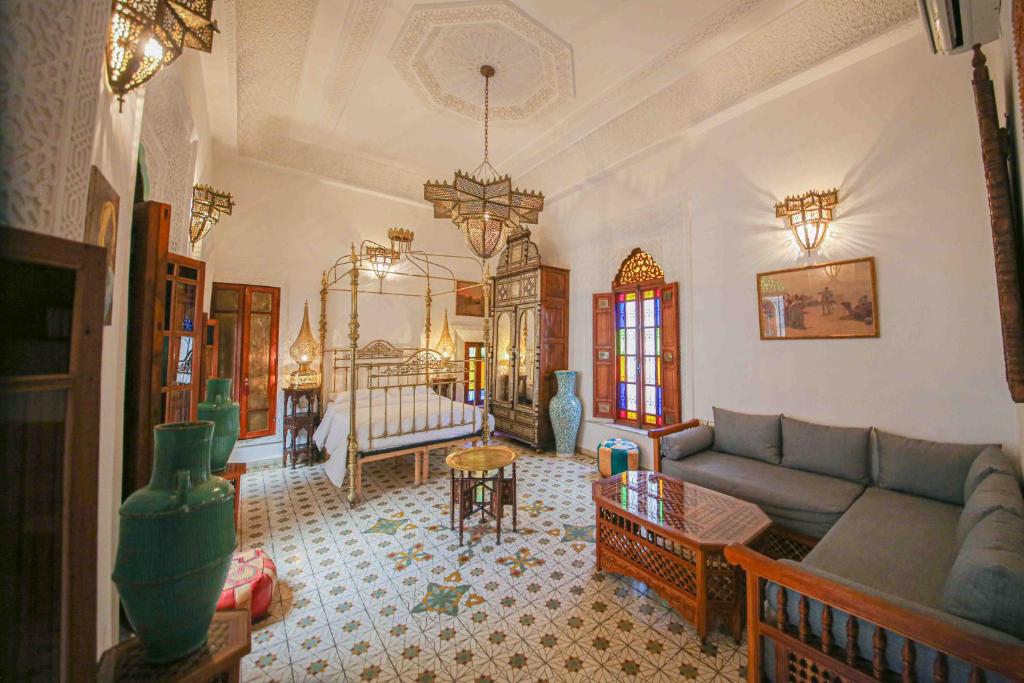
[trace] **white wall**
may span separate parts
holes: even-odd
[[[312,176],[217,152],[214,185],[234,193],[237,204],[232,216],[222,218],[205,240],[204,251],[218,281],[281,287],[281,306],[279,328],[279,387],[296,367],[287,353],[301,326],[304,301],[309,303],[311,329],[318,336],[321,273],[365,238],[385,243],[388,228],[398,226],[415,231],[414,249],[447,254],[472,255],[451,221],[434,219],[431,205],[392,199],[382,195],[345,188]],[[411,297],[360,295],[360,346],[379,338],[403,346],[420,346],[423,342],[424,280],[387,279],[387,288],[418,295]],[[450,287],[444,283],[433,284],[431,347],[436,344],[441,332],[444,308],[448,308],[450,329],[457,341],[479,339],[481,318],[455,317],[454,295],[442,296],[437,293]],[[327,346],[348,346],[349,294],[335,291],[329,298]],[[456,276],[479,281],[479,264],[464,260],[444,262],[457,264]],[[359,285],[367,291],[376,288],[376,280],[365,275]],[[281,396],[278,392],[278,431],[280,435]]]
[[[549,205],[539,231],[542,252],[572,266],[570,366],[581,371],[580,396],[591,416],[591,294],[608,290],[618,264],[635,245],[646,248],[683,289],[682,344],[683,414],[710,420],[714,405],[754,412],[777,412],[831,424],[875,426],[921,438],[973,442],[1001,442],[1015,452],[1018,445],[1016,413],[1005,383],[988,214],[970,79],[970,56],[933,58],[918,36],[701,132],[672,141]],[[805,264],[774,214],[773,204],[786,195],[838,185],[837,237],[818,260],[874,255],[877,261],[881,338],[863,340],[763,341],[759,340],[755,273]],[[590,419],[584,425],[579,445],[590,450],[613,430]],[[1000,49],[988,51],[998,75]],[[650,441],[639,439],[649,467]]]

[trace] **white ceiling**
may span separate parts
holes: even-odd
[[[491,87],[491,159],[500,171],[512,173],[516,185],[552,193],[616,160],[678,128],[683,128],[915,18],[916,0],[515,0],[477,0],[438,3],[389,0],[219,0],[214,9],[222,31],[202,65],[215,143],[244,156],[321,175],[335,181],[412,200],[421,200],[423,180],[449,178],[453,169],[474,169],[482,158],[482,62],[498,68]]]

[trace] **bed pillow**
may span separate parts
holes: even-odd
[[[714,419],[714,450],[777,464],[781,461],[781,443],[780,414],[770,415],[758,415],[741,413],[713,407]]]
[[[781,420],[782,438],[782,466],[840,478],[864,485],[870,484],[869,463],[869,440],[871,429],[828,426],[802,421],[783,416]]]
[[[934,442],[909,438],[876,429],[878,450],[878,485],[883,488],[904,492],[958,505],[965,504],[964,490],[968,472],[974,461],[991,444],[966,444]]]

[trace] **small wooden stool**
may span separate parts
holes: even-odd
[[[477,511],[481,512],[481,521],[490,515],[496,522],[497,543],[501,544],[501,525],[504,505],[512,505],[512,530],[517,531],[517,509],[516,452],[507,446],[481,446],[456,450],[445,458],[451,472],[450,502],[451,528],[455,529],[455,509],[459,509],[459,546],[463,544],[465,520]],[[505,477],[505,467],[512,465],[511,477]],[[493,475],[486,474],[494,471]]]

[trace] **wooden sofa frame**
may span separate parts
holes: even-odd
[[[971,667],[970,683],[984,682],[986,672],[1004,675],[1007,679],[1024,681],[1024,647],[985,638],[930,615],[915,611],[805,570],[798,565],[779,562],[778,558],[801,560],[815,543],[814,539],[774,526],[765,537],[782,539],[782,546],[771,541],[755,549],[738,544],[725,548],[726,559],[746,571],[748,682],[757,683],[767,680],[763,647],[774,647],[775,682],[810,680],[855,681],[900,680],[906,683],[916,681],[915,665],[918,645],[937,652],[931,678],[938,683],[949,681],[949,658],[963,661]],[[697,419],[647,432],[653,442],[654,470],[661,470],[661,438],[700,425]],[[888,671],[885,655],[889,633],[903,637],[902,674]],[[845,643],[834,643],[831,625],[837,612],[848,614]],[[858,629],[866,622],[876,627],[870,652],[861,652],[858,643]],[[777,584],[774,620],[768,621],[764,607],[767,583]],[[818,601],[822,606],[820,637],[811,632],[810,601]],[[798,608],[798,623],[790,623],[787,607],[794,599]]]

